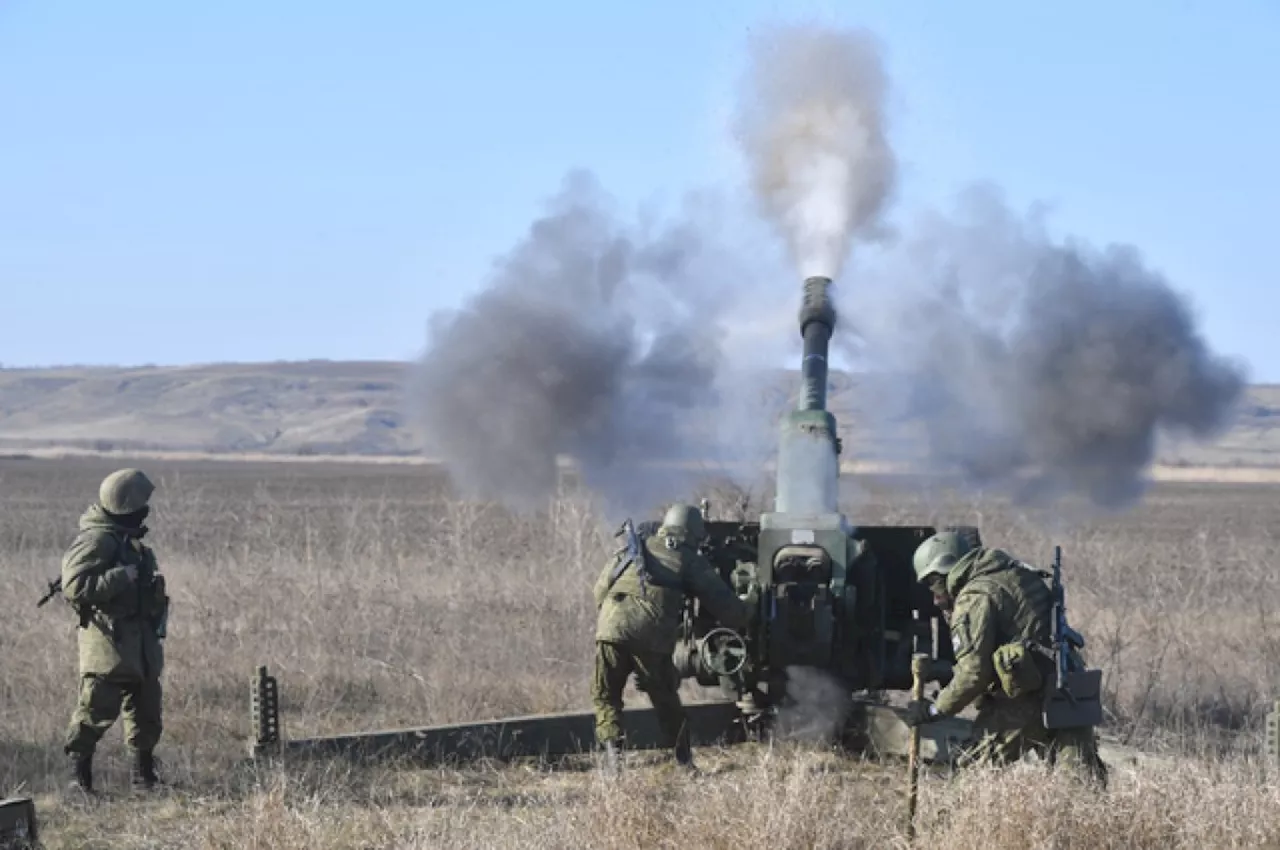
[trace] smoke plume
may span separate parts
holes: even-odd
[[[689,497],[694,472],[650,461],[724,462],[734,450],[757,460],[774,445],[773,404],[760,400],[762,352],[777,355],[780,339],[793,345],[802,276],[839,277],[856,241],[868,248],[840,289],[846,299],[833,343],[867,371],[855,393],[884,445],[934,471],[959,468],[972,483],[1010,487],[1021,496],[1083,495],[1102,507],[1124,506],[1139,496],[1160,434],[1210,439],[1223,430],[1244,388],[1244,371],[1210,351],[1185,300],[1130,247],[1055,243],[1035,216],[1017,216],[989,191],[968,195],[956,216],[933,215],[888,243],[884,217],[896,179],[896,160],[886,136],[885,77],[876,41],[863,31],[784,25],[755,38],[736,116],[736,138],[748,166],[751,190],[762,218],[782,236],[798,275],[769,277],[750,227],[722,209],[687,208],[679,220],[664,226],[622,220],[590,177],[576,172],[519,244],[496,263],[491,278],[459,311],[434,316],[417,377],[416,399],[429,450],[446,460],[457,483],[474,496],[527,504],[551,493],[558,483],[557,456],[571,457],[587,484],[617,510],[649,510],[660,500]]]
[[[652,466],[651,461],[717,458],[720,432],[698,433],[693,423],[706,423],[712,410],[727,412],[731,401],[723,401],[725,382],[740,373],[721,367],[734,336],[715,323],[729,315],[734,300],[721,297],[725,285],[743,286],[747,280],[728,252],[718,249],[716,234],[694,203],[680,220],[665,226],[624,223],[590,174],[574,172],[518,245],[498,260],[486,285],[457,311],[435,314],[430,322],[427,346],[415,376],[415,404],[428,451],[442,457],[457,484],[470,495],[524,508],[554,492],[558,482],[557,456],[571,458],[586,484],[614,510],[649,510],[660,500],[691,497],[688,477],[672,466]]]
[[[749,73],[745,79],[735,129],[760,210],[785,241],[800,277],[815,275],[837,278],[856,238],[875,239],[882,231],[880,219],[896,178],[896,161],[885,134],[884,98],[886,83],[877,42],[863,30],[832,30],[803,26],[778,26],[759,35],[751,44]]]
[[[923,442],[912,447],[933,468],[959,468],[972,483],[1011,488],[1019,497],[1045,499],[1063,495],[1082,496],[1103,509],[1127,506],[1140,497],[1160,433],[1209,440],[1226,428],[1246,383],[1243,368],[1213,353],[1201,336],[1189,304],[1130,246],[1112,245],[1100,250],[1078,241],[1057,243],[1049,239],[1039,215],[1016,216],[990,188],[976,188],[963,197],[955,216],[929,216],[877,274],[862,278],[850,297],[857,305],[860,359],[880,377],[866,381],[861,392],[874,399],[885,434],[901,435],[904,422],[918,423]]]
[[[780,708],[775,722],[774,733],[778,740],[814,743],[831,743],[844,725],[852,706],[849,690],[830,674],[818,668],[798,666],[788,666],[787,671],[786,699]]]

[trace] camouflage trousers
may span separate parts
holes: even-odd
[[[1049,730],[1043,724],[1041,695],[1037,694],[1015,700],[984,697],[974,722],[977,743],[961,758],[961,765],[986,764],[1005,765],[1019,760],[1029,753],[1035,752],[1050,765],[1066,767],[1081,778],[1105,787],[1108,771],[1099,754],[1095,730],[1091,727]]]
[[[638,688],[647,694],[656,712],[662,739],[660,745],[665,748],[673,748],[682,743],[688,745],[688,732],[685,712],[678,693],[680,680],[670,655],[631,650],[621,645],[597,640],[592,696],[596,720],[595,730],[597,742],[618,741],[622,738],[621,715],[623,707],[623,692],[631,675],[635,674]]]
[[[82,675],[80,683],[78,701],[65,736],[64,752],[92,756],[101,738],[120,716],[123,709],[125,741],[131,750],[148,752],[154,749],[162,734],[162,685],[158,679],[126,679],[95,675]]]

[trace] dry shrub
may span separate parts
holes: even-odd
[[[1073,848],[1212,848],[1280,846],[1280,817],[1276,814],[1280,785],[1266,779],[1244,762],[1207,762],[1185,758],[1171,764],[1148,764],[1136,773],[1122,773],[1104,794],[1086,789],[1064,773],[1052,774],[1036,764],[1021,764],[1003,771],[975,771],[937,789],[926,783],[923,828],[931,842],[990,848],[1044,848],[1050,850]]]
[[[202,798],[102,807],[99,822],[55,808],[52,824],[63,847],[109,835],[111,847],[274,848],[511,848],[515,850],[582,847],[622,850],[697,848],[732,850],[746,846],[849,849],[907,847],[902,764],[874,765],[812,751],[765,750],[703,751],[704,776],[690,779],[671,766],[638,760],[614,783],[589,770],[478,769],[464,772],[335,770],[263,774],[258,785],[229,802]],[[999,772],[978,771],[958,777],[930,776],[922,784],[917,846],[981,847],[990,850],[1146,849],[1280,847],[1280,787],[1242,766],[1185,761],[1169,767],[1152,766],[1136,774],[1118,770],[1112,789],[1100,794],[1031,763]]]

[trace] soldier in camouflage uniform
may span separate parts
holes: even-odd
[[[696,595],[720,622],[732,628],[744,628],[753,616],[750,605],[738,598],[695,547],[706,535],[700,510],[692,506],[678,503],[669,508],[655,535],[644,538],[641,544],[643,563],[629,562],[625,553],[616,554],[604,567],[593,590],[598,611],[595,671],[592,689],[597,739],[603,746],[608,770],[617,770],[621,733],[622,694],[630,676],[635,673],[638,687],[647,693],[657,714],[664,746],[672,748],[678,765],[694,769],[685,713],[678,692],[680,680],[672,659],[686,594]]]
[[[1046,648],[1051,645],[1051,591],[1041,574],[999,549],[976,546],[955,532],[942,532],[926,540],[915,552],[914,567],[917,577],[931,589],[935,601],[949,621],[956,660],[948,682],[935,701],[921,700],[908,704],[908,724],[915,726],[945,715],[956,715],[975,700],[979,703],[975,725],[981,739],[965,761],[1006,764],[1017,760],[1035,749],[1050,763],[1065,763],[1103,785],[1108,771],[1099,756],[1093,727],[1046,730],[1042,714],[1046,688],[1056,674],[1050,657],[1027,649],[1027,642]]]
[[[141,542],[154,486],[145,474],[135,468],[110,473],[101,483],[98,500],[80,516],[78,534],[62,558],[62,594],[79,614],[78,645],[80,681],[78,703],[67,731],[64,748],[70,759],[74,784],[88,793],[93,791],[92,759],[99,740],[124,710],[125,740],[132,755],[132,783],[135,788],[150,789],[158,783],[153,752],[162,732],[162,699],[163,645],[169,602],[153,550]]]

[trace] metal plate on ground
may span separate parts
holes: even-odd
[[[0,850],[18,850],[33,847],[38,839],[38,833],[34,803],[30,798],[7,798],[0,801]]]

